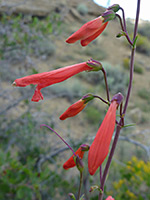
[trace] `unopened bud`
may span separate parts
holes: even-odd
[[[88,151],[90,148],[91,147],[87,144],[83,144],[80,146],[82,151]]]
[[[74,160],[79,171],[82,172],[84,168],[84,166],[81,158],[77,155],[78,156],[74,156]]]
[[[91,67],[94,69],[89,71],[97,71],[102,70],[102,64],[100,62],[93,59],[92,59],[88,60],[88,62],[86,64]]]
[[[16,82],[14,82],[13,81],[12,86],[16,86]]]
[[[126,35],[126,33],[122,31],[122,32],[119,33],[115,36],[118,38],[119,38]]]
[[[115,36],[118,38],[122,37],[124,34],[123,33],[119,33]]]
[[[119,106],[122,102],[124,97],[123,96],[121,93],[118,93],[114,95],[111,101],[111,102],[116,101],[118,104]]]
[[[113,5],[107,8],[107,10],[114,10],[112,11],[117,12],[120,8],[119,4],[113,4]]]
[[[73,193],[69,193],[68,195],[71,199],[76,200],[75,195]]]
[[[84,96],[83,95],[82,100],[84,100],[84,104],[85,104],[94,99],[94,96],[92,94],[88,94]]]
[[[113,20],[116,16],[115,12],[112,10],[107,10],[101,15],[104,19],[103,23],[104,22],[107,22]]]
[[[96,185],[95,186],[91,186],[90,190],[88,191],[91,192],[92,192],[96,190],[100,190],[100,187]]]

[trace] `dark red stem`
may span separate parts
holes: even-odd
[[[73,152],[74,156],[78,156],[76,154],[68,143],[55,131],[49,126],[45,124],[41,124],[40,127],[44,126],[48,128],[58,136],[66,146],[68,146],[69,149]]]
[[[104,68],[102,68],[102,71],[104,75],[104,77],[106,89],[107,99],[109,103],[110,100],[109,95],[109,91],[107,79],[106,70],[105,72]]]
[[[104,171],[102,178],[101,185],[101,190],[104,191],[104,187],[106,179],[109,169],[111,163],[115,150],[118,140],[120,132],[122,125],[122,119],[120,119],[119,124],[117,126],[115,136],[111,149]],[[127,94],[123,111],[123,115],[127,114],[126,113],[131,92],[133,79],[134,65],[134,59],[135,51],[135,47],[132,47],[131,55],[130,66],[130,76],[128,89]],[[137,0],[137,7],[136,18],[134,30],[133,41],[133,43],[135,39],[137,34],[138,25],[140,9],[140,4],[141,0]],[[101,200],[103,199],[103,193],[100,193],[98,199]]]

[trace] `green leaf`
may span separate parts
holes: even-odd
[[[20,186],[17,191],[16,197],[20,200],[32,200],[32,189],[26,186]]]

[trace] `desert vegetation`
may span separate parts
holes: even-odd
[[[33,85],[23,88],[12,88],[13,81],[21,77],[61,68],[62,67],[71,65],[76,63],[80,63],[92,58],[101,62],[106,71],[111,99],[115,93],[121,92],[126,97],[129,78],[130,49],[125,43],[125,38],[115,38],[120,29],[117,19],[114,19],[100,36],[85,48],[80,48],[79,43],[71,45],[65,43],[66,38],[78,29],[85,23],[97,17],[97,7],[92,1],[89,5],[86,1],[78,1],[65,5],[60,6],[59,1],[55,1],[55,5],[51,12],[46,15],[41,16],[37,13],[26,13],[17,11],[17,4],[12,11],[9,5],[7,10],[1,10],[0,17],[0,89],[0,162],[0,199],[17,200],[32,200],[69,199],[68,193],[73,193],[76,195],[79,182],[79,177],[78,170],[75,168],[65,171],[62,166],[65,161],[71,156],[71,152],[54,134],[44,127],[40,128],[40,124],[47,124],[62,135],[73,149],[77,149],[81,144],[86,143],[91,144],[96,133],[104,118],[108,109],[108,105],[104,105],[96,99],[87,106],[78,116],[64,121],[60,121],[59,117],[65,110],[69,106],[77,101],[84,95],[88,93],[99,93],[107,100],[105,84],[102,73],[91,72],[89,73],[83,72],[60,84],[53,85],[42,90],[44,101],[36,102],[31,102],[31,98],[35,89]],[[149,22],[144,22],[139,24],[138,37],[137,41],[133,85],[131,97],[125,121],[129,126],[122,129],[117,148],[109,172],[109,176],[105,188],[104,199],[111,195],[117,200],[135,199],[140,200],[146,200],[150,199],[149,185],[150,183],[150,128],[149,123],[150,117],[149,112],[150,96],[149,85],[150,65],[149,61],[150,47],[150,41]],[[99,183],[99,172],[94,176],[90,176],[87,167],[88,156],[85,152],[84,163],[84,175],[82,191],[86,200],[94,200],[98,199],[98,189],[89,194],[90,186]],[[133,36],[133,23],[130,21],[126,24],[129,29],[129,35]],[[99,16],[106,9],[99,7]],[[91,7],[96,9],[91,13]],[[117,120],[119,117],[119,111],[117,111]]]

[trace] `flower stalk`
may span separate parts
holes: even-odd
[[[68,147],[72,152],[74,155],[74,156],[78,156],[76,154],[71,147],[59,134],[49,126],[45,124],[41,124],[40,127],[44,127],[42,126],[46,127],[56,134],[62,141],[67,147],[68,145]]]
[[[110,101],[109,92],[109,91],[108,85],[106,72],[103,67],[102,70],[104,77],[106,89],[107,98],[108,102]]]
[[[80,171],[80,180],[78,192],[77,196],[77,200],[80,200],[81,190],[81,188],[83,180],[83,171]]]
[[[119,136],[121,130],[122,120],[121,118],[117,126],[114,140],[108,158],[104,171],[102,178],[101,185],[101,189],[103,192],[104,188],[105,182],[106,181],[106,177],[108,173],[111,162],[115,151]],[[135,48],[133,47],[131,51],[130,69],[130,76],[128,88],[127,94],[123,111],[123,116],[125,116],[128,105],[131,92],[133,80],[134,64]],[[140,4],[141,0],[137,0],[137,7],[136,18],[134,30],[133,41],[135,40],[137,33],[139,17],[140,9]],[[98,200],[102,200],[103,198],[103,193],[99,193],[99,195]]]
[[[107,101],[97,95],[88,94],[84,96],[72,105],[60,116],[60,120],[64,120],[68,118],[76,116],[79,113],[85,108],[89,101],[94,100],[92,99],[97,98],[109,106],[108,110],[104,119],[99,128],[94,140],[91,145],[82,144],[75,152],[67,142],[55,131],[49,126],[43,123],[40,127],[45,126],[58,136],[64,144],[72,151],[73,155],[64,163],[63,168],[67,170],[76,166],[79,171],[80,175],[80,181],[77,195],[76,199],[74,194],[70,193],[69,196],[73,199],[79,200],[83,199],[83,195],[81,198],[81,188],[83,180],[83,172],[84,166],[82,161],[85,151],[89,150],[88,157],[88,167],[90,175],[94,175],[99,168],[100,182],[100,187],[98,186],[92,188],[91,191],[98,188],[99,194],[98,200],[103,200],[104,189],[105,183],[118,141],[121,129],[125,127],[124,120],[128,106],[132,88],[133,83],[134,63],[136,47],[138,24],[139,20],[140,6],[141,0],[137,0],[137,6],[133,37],[132,40],[129,36],[127,29],[124,9],[117,4],[111,6],[100,16],[90,21],[85,24],[78,30],[69,37],[66,41],[68,43],[74,43],[80,40],[81,46],[86,46],[94,40],[103,32],[107,25],[109,21],[113,20],[116,17],[118,17],[122,31],[116,36],[118,37],[125,36],[131,48],[129,79],[128,87],[124,105],[123,102],[123,95],[120,93],[115,94],[110,102],[110,97],[108,84],[106,71],[105,70],[100,62],[93,59],[88,60],[88,61],[57,69],[52,71],[35,74],[20,78],[16,79],[13,83],[13,86],[21,87],[25,87],[32,84],[37,85],[31,101],[39,102],[37,101],[43,100],[43,96],[40,90],[51,85],[62,82],[70,78],[75,75],[84,71],[98,71],[102,70],[104,77],[106,91]],[[116,119],[116,111],[120,106],[120,120]],[[110,150],[110,146],[115,127],[116,125],[116,129],[114,139]],[[108,155],[108,158],[105,166],[102,172],[102,164]],[[117,14],[118,10],[122,10],[122,18]],[[114,200],[112,196],[108,196],[106,200]]]

